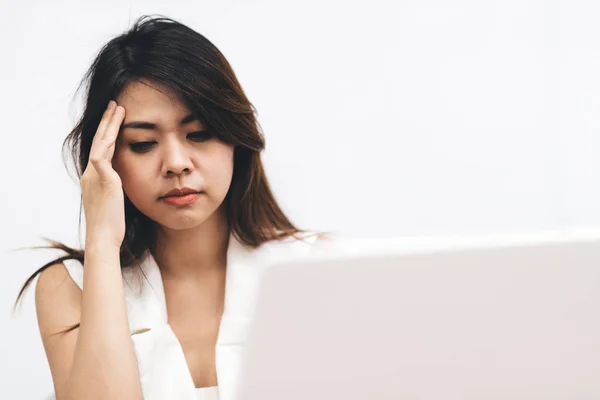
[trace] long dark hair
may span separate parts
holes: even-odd
[[[269,186],[259,153],[265,148],[265,141],[254,113],[255,109],[247,98],[230,65],[221,52],[204,36],[179,22],[163,16],[154,17],[145,15],[137,19],[128,31],[112,39],[102,47],[79,86],[86,84],[85,108],[79,121],[62,144],[70,149],[79,179],[87,165],[93,137],[109,100],[116,99],[128,83],[142,78],[167,88],[221,140],[234,146],[234,166],[232,182],[224,201],[230,231],[244,245],[255,248],[270,240],[280,240],[290,236],[302,239],[298,234],[304,231],[295,227],[279,207]],[[125,237],[120,249],[121,268],[133,265],[144,257],[155,241],[156,225],[125,197]],[[16,307],[26,289],[38,274],[54,264],[73,258],[84,263],[85,252],[45,238],[52,245],[33,247],[63,250],[66,254],[47,263],[32,274],[24,283],[15,302]],[[79,223],[81,228],[82,203],[80,203]]]

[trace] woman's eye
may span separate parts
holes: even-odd
[[[199,141],[200,142],[208,140],[214,137],[210,131],[205,130],[203,131],[193,132],[187,135],[195,141]],[[157,142],[139,142],[130,144],[130,147],[132,151],[141,153],[149,150]]]
[[[136,143],[132,143],[130,146],[131,150],[135,152],[143,152],[149,150],[150,148],[155,142],[138,142]]]
[[[193,132],[188,135],[194,138],[194,140],[196,140],[203,141],[208,140],[213,137],[211,132],[207,130],[202,130],[204,131]]]

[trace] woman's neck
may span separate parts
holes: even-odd
[[[226,219],[220,212],[216,212],[201,225],[191,229],[181,230],[166,229],[162,226],[157,233],[157,242],[152,254],[164,275],[175,279],[211,275],[224,269],[227,261],[227,251],[229,244],[230,230]]]

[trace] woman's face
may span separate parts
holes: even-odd
[[[233,173],[233,146],[220,141],[197,120],[189,116],[190,111],[175,99],[145,84],[135,81],[128,85],[120,96],[116,99],[117,103],[125,108],[125,116],[116,144],[113,160],[113,167],[121,178],[124,192],[133,204],[144,214],[161,225],[175,230],[192,228],[201,224],[209,218],[221,205],[229,189]],[[184,187],[190,188],[201,193],[194,202],[184,205],[171,205],[161,198],[170,190]],[[140,127],[126,126],[133,122],[144,123]]]

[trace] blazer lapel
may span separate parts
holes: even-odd
[[[216,369],[219,387],[219,400],[233,400],[237,398],[240,368],[244,353],[245,341],[251,308],[251,300],[256,290],[258,279],[259,268],[255,265],[257,257],[257,252],[247,248],[231,234],[228,248],[224,308],[221,320],[215,352],[216,356]]]
[[[137,360],[139,375],[144,400],[180,399],[185,400],[197,400],[194,384],[180,343],[168,323],[165,296],[160,270],[150,252],[139,267],[143,276],[140,285],[134,274],[138,271],[131,271],[127,280],[128,284],[126,295],[132,340]]]

